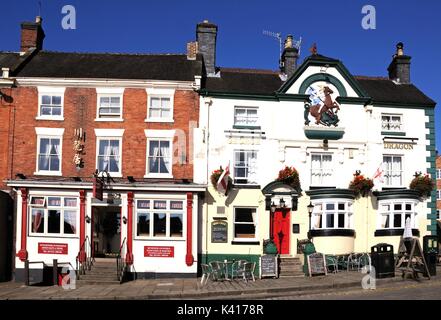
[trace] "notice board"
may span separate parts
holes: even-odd
[[[315,275],[327,275],[325,256],[321,253],[314,253],[312,254],[307,256],[308,262],[308,272],[310,277],[314,276]]]
[[[260,257],[260,278],[267,277],[278,277],[278,255],[267,254]]]

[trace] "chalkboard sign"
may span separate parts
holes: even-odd
[[[307,256],[308,262],[308,272],[310,277],[314,276],[315,275],[327,275],[326,264],[324,255],[320,253],[315,253]]]
[[[278,256],[269,254],[268,255],[264,255],[260,257],[260,278],[267,277],[278,277]]]
[[[227,243],[228,239],[228,223],[224,221],[213,221],[211,227],[211,242],[214,243]]]

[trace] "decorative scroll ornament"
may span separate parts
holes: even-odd
[[[85,133],[82,128],[80,128],[74,130],[74,136],[73,149],[75,153],[73,159],[73,161],[78,170],[84,167],[84,162],[83,157],[85,154],[84,150],[85,148],[85,144],[84,146],[85,140]]]

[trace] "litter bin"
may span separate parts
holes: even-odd
[[[428,235],[423,237],[423,252],[424,256],[430,276],[435,276],[436,274],[436,269],[438,253],[439,253],[438,248],[438,243],[437,236],[430,236]]]
[[[395,276],[395,264],[393,246],[385,243],[381,243],[371,247],[371,259],[372,265],[375,269],[376,278],[386,278]]]
[[[309,275],[308,261],[307,257],[311,254],[316,253],[316,250],[314,244],[311,242],[310,242],[305,245],[303,250],[304,256],[304,260],[303,271],[305,275]]]

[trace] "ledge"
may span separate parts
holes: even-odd
[[[399,228],[397,229],[386,229],[376,230],[374,235],[377,237],[384,236],[402,236],[404,232],[404,228]],[[420,233],[418,229],[412,229],[412,235],[418,237],[420,236]]]
[[[312,237],[355,237],[355,230],[351,229],[318,229],[314,230],[310,230],[308,234]]]
[[[375,195],[379,201],[384,200],[406,199],[420,200],[420,196],[418,192],[414,190],[406,189],[388,189],[390,190],[376,191],[373,194]]]
[[[231,244],[234,245],[260,245],[260,241],[232,241]]]
[[[305,126],[304,129],[305,136],[309,139],[313,139],[324,140],[324,139],[331,140],[338,140],[342,138],[345,132],[345,129],[336,127],[335,128],[331,127],[320,126]]]
[[[353,191],[348,189],[325,188],[320,188],[322,189],[317,189],[306,191],[306,195],[310,196],[311,200],[326,199],[333,199],[338,198],[354,200],[355,199],[355,195]]]
[[[260,185],[252,184],[233,184],[233,189],[259,189],[259,190],[261,189]]]

